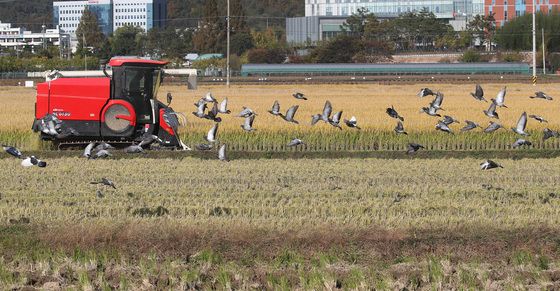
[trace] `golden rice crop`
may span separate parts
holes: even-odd
[[[89,161],[78,158],[63,158],[50,160],[48,168],[22,168],[16,159],[0,159],[0,222],[27,216],[35,223],[106,221],[134,221],[142,218],[142,207],[153,211],[161,206],[165,219],[191,225],[208,225],[241,224],[272,228],[295,228],[303,226],[335,225],[357,227],[376,225],[392,228],[425,227],[452,227],[470,225],[479,225],[510,228],[538,225],[545,227],[560,224],[560,159],[498,160],[506,168],[493,171],[482,171],[478,169],[479,159],[391,160],[376,159],[300,160],[235,160],[229,163],[189,158],[181,160],[140,158],[136,159]],[[111,178],[117,186],[117,191],[88,183],[102,177]],[[96,198],[97,188],[105,194],[104,198]],[[490,191],[482,185],[492,185]]]
[[[176,111],[186,113],[189,123],[180,131],[187,144],[193,145],[204,141],[202,137],[212,126],[212,121],[196,118],[190,113],[196,110],[193,103],[210,90],[218,100],[228,97],[233,115],[221,115],[224,120],[220,126],[218,137],[222,142],[229,143],[233,149],[250,150],[285,150],[284,144],[292,138],[299,137],[308,143],[308,150],[344,149],[349,150],[400,149],[410,141],[423,143],[431,148],[452,149],[504,149],[516,139],[509,128],[514,126],[523,111],[545,117],[550,121],[542,124],[530,119],[528,127],[533,136],[532,140],[537,148],[559,148],[558,139],[541,143],[542,131],[545,127],[560,129],[560,118],[556,115],[559,100],[549,101],[529,99],[528,96],[538,89],[554,95],[558,88],[558,84],[545,84],[535,87],[525,84],[509,84],[506,99],[507,109],[499,109],[500,123],[506,127],[493,134],[482,134],[478,128],[476,133],[463,134],[458,132],[462,124],[451,126],[459,134],[449,135],[435,131],[436,118],[419,113],[421,107],[428,105],[432,97],[421,98],[414,96],[421,87],[428,87],[445,93],[442,114],[448,114],[462,121],[467,119],[477,122],[485,128],[489,120],[481,111],[488,107],[488,103],[476,101],[470,96],[475,84],[426,84],[408,85],[347,84],[343,85],[234,85],[229,89],[224,86],[201,86],[195,91],[189,91],[183,86],[165,86],[161,88],[160,97],[171,91],[174,97],[172,106]],[[40,146],[29,133],[34,111],[34,90],[21,88],[8,87],[0,93],[4,105],[0,110],[0,137],[3,141],[26,146],[32,150]],[[363,131],[358,131],[344,127],[342,131],[323,123],[311,127],[309,123],[313,114],[320,113],[326,100],[332,101],[334,111],[342,110],[344,119],[355,115]],[[275,100],[279,100],[282,112],[293,105],[300,105],[296,118],[301,125],[288,123],[267,113]],[[243,106],[248,106],[258,113],[254,126],[258,131],[250,133],[243,132],[240,126],[243,122],[243,118],[233,117]],[[410,136],[396,136],[393,131],[397,121],[386,115],[385,109],[392,104],[405,119],[404,125]],[[504,84],[483,84],[487,100],[493,98]],[[297,91],[303,92],[309,97],[309,101],[296,100],[290,95]]]

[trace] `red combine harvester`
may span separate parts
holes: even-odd
[[[109,61],[113,76],[109,76],[104,68],[105,77],[95,78],[57,78],[37,85],[37,94],[35,108],[35,120],[33,124],[33,130],[41,133],[41,139],[50,140],[59,145],[68,144],[82,144],[94,141],[103,141],[117,143],[131,143],[147,134],[158,136],[162,140],[161,145],[167,147],[183,147],[177,133],[179,122],[178,114],[157,99],[158,90],[163,79],[163,72],[162,68],[168,62],[131,58],[114,58]]]

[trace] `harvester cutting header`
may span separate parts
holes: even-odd
[[[169,104],[172,97],[168,94],[168,105],[158,101],[158,90],[163,79],[163,68],[168,62],[131,58],[113,58],[109,62],[112,72],[111,77],[106,71],[105,65],[103,71],[106,77],[92,78],[67,78],[55,76],[52,80],[37,85],[37,94],[35,108],[35,120],[33,124],[33,131],[40,132],[42,140],[50,140],[59,145],[66,144],[83,144],[99,141],[118,143],[131,143],[145,135],[154,135],[158,137],[162,146],[176,148],[184,148],[177,131],[183,116],[173,111]]]

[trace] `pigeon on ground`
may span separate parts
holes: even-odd
[[[106,186],[111,187],[114,189],[117,189],[113,181],[110,180],[106,178],[103,178],[99,181],[93,181],[89,183],[92,184],[97,185],[97,184]]]
[[[492,102],[487,110],[483,110],[484,114],[489,117],[499,119],[499,116],[497,112],[496,111],[496,107],[497,105],[493,102]]]
[[[437,109],[431,106],[429,107],[422,107],[421,113],[423,112],[431,116],[441,117],[441,115],[437,113]]]
[[[278,116],[282,115],[280,111],[280,105],[278,101],[279,100],[275,100],[273,105],[271,109],[271,110],[267,111],[273,115]]]
[[[114,147],[109,144],[105,142],[100,142],[95,148],[96,151],[105,150],[114,149]]]
[[[99,198],[104,198],[104,195],[101,190],[97,189],[96,193],[96,197]]]
[[[470,93],[476,100],[488,102],[484,97],[484,92],[482,88],[478,83],[476,86],[475,92],[474,93]]]
[[[386,112],[390,117],[404,121],[404,118],[398,114],[398,113],[394,108],[392,105],[391,107],[386,109]]]
[[[24,167],[38,166],[39,167],[46,167],[47,165],[47,163],[46,162],[39,159],[34,156],[29,156],[22,160],[21,165]]]
[[[444,97],[443,93],[437,91],[436,96],[432,102],[430,103],[430,107],[433,107],[438,110],[443,110],[441,106],[443,102]]]
[[[17,158],[22,158],[22,154],[20,150],[12,146],[4,145],[2,145],[3,148],[5,152]]]
[[[286,115],[280,115],[285,121],[292,122],[292,123],[299,124],[299,122],[294,119],[296,113],[299,107],[299,105],[296,105],[291,107],[287,110]]]
[[[303,93],[297,92],[291,96],[295,97],[294,98],[302,100],[308,100]]]
[[[140,137],[139,143],[138,145],[143,148],[145,148],[156,142],[160,143],[160,145],[163,141],[157,136],[146,132]]]
[[[297,146],[305,143],[300,139],[296,138],[294,138],[294,139],[290,141],[287,145],[289,147]]]
[[[216,136],[218,131],[218,127],[219,123],[215,123],[213,127],[210,129],[205,137],[205,140],[212,143],[216,141]]]
[[[403,123],[400,121],[399,120],[395,128],[394,127],[394,131],[398,134],[403,134],[407,135],[407,133],[404,129]]]
[[[244,117],[242,118],[248,117],[252,115],[256,115],[256,113],[251,109],[247,107],[242,107],[243,109],[238,116],[239,117]]]
[[[142,147],[135,143],[132,144],[124,149],[124,152],[130,154],[139,153],[143,153],[144,151],[144,149]]]
[[[448,133],[452,134],[452,130],[444,123],[440,121],[435,125],[436,130],[439,130]]]
[[[469,120],[465,120],[466,125],[462,128],[461,129],[462,132],[468,131],[478,128],[476,127],[481,127],[480,125],[474,122]]]
[[[525,132],[526,127],[527,123],[527,116],[526,112],[523,112],[521,115],[515,128],[512,128],[513,132],[524,136],[528,136],[529,134]]]
[[[351,128],[355,128],[359,130],[361,129],[357,124],[357,120],[355,116],[352,116],[349,120],[345,119],[343,120],[346,125]]]
[[[453,123],[460,123],[459,121],[452,117],[448,115],[444,115],[444,120],[443,118],[442,122],[447,125],[451,125]]]
[[[491,121],[490,120],[489,125],[486,129],[485,127],[484,132],[486,133],[491,133],[503,127],[501,124]]]
[[[226,151],[226,144],[224,144],[219,148],[218,153],[218,158],[220,161],[229,162],[229,159],[227,158]]]
[[[533,99],[537,98],[538,99],[553,100],[553,97],[552,97],[541,91],[537,91],[539,92],[535,92],[535,96],[530,96],[529,98]]]
[[[480,164],[481,169],[484,170],[488,170],[496,168],[504,168],[501,165],[491,160],[486,160]]]
[[[253,126],[254,118],[255,120],[255,115],[251,115],[251,116],[245,118],[245,121],[243,125],[241,125],[242,129],[247,132],[250,132],[256,130],[251,126]]]
[[[335,113],[332,118],[329,122],[331,125],[339,129],[342,129],[340,125],[341,118],[343,111],[339,111]]]
[[[90,142],[85,148],[83,153],[83,157],[89,158],[88,159],[92,157],[92,152],[95,146],[96,146],[96,142]]]
[[[422,149],[426,147],[416,143],[409,143],[407,149],[407,154],[412,154],[416,152],[420,149],[422,148]]]
[[[430,89],[428,88],[422,88],[417,94],[417,96],[421,98],[424,97],[429,96],[427,95],[432,95],[432,96],[436,94]]]
[[[218,110],[219,113],[224,114],[230,114],[231,112],[231,111],[227,109],[228,103],[228,98],[226,97],[220,104],[220,106]]]
[[[537,115],[529,115],[529,118],[532,118],[540,122],[541,123],[548,123],[548,121],[542,117]]]
[[[491,99],[491,101],[497,105],[495,106],[501,107],[508,108],[504,103],[507,90],[507,87],[504,87],[504,88],[500,90],[496,97],[496,99]]]
[[[517,148],[524,145],[531,146],[532,144],[531,142],[524,139],[519,138],[519,139],[516,140],[512,145],[513,148]]]
[[[96,152],[95,155],[92,156],[93,159],[101,159],[109,157],[113,156],[112,155],[108,150],[100,150]]]
[[[199,144],[195,146],[196,149],[202,151],[207,151],[212,149],[213,147],[213,145],[211,144]]]

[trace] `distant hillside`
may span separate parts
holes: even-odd
[[[43,23],[52,24],[52,0],[0,0],[0,22],[6,22],[13,23],[18,26],[23,26],[35,31],[39,31]],[[245,8],[245,13],[248,17],[247,21],[251,27],[260,28],[265,27],[268,21],[268,25],[284,25],[284,17],[302,16],[304,13],[304,0],[242,0]],[[175,20],[170,20],[169,25],[175,27],[192,26],[196,25],[198,17],[202,16],[204,0],[168,0],[168,17]],[[222,15],[226,15],[226,9],[225,0],[221,0],[220,11]]]

